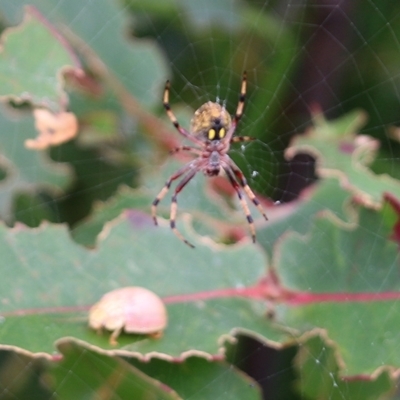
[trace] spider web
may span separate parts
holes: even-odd
[[[146,6],[134,1],[119,2],[106,24],[98,25],[88,45],[94,45],[115,19],[125,16],[131,22],[120,29],[129,27],[137,38],[154,40],[165,58],[172,85],[170,96],[171,106],[182,126],[188,128],[193,111],[209,100],[219,102],[234,116],[237,107],[242,71],[247,70],[248,80],[245,110],[235,135],[256,137],[254,142],[232,145],[230,154],[244,173],[251,188],[264,200],[273,221],[279,206],[298,198],[306,187],[316,181],[315,159],[307,154],[299,154],[289,161],[285,156],[285,151],[294,136],[305,131],[312,123],[312,111],[319,107],[327,118],[333,120],[357,108],[363,108],[370,118],[361,132],[380,140],[381,147],[373,165],[374,170],[399,177],[399,146],[388,137],[389,128],[398,124],[400,34],[399,30],[400,6],[389,1],[368,0],[364,2],[338,1],[210,1],[177,1],[173,9],[163,9],[150,1]],[[166,172],[176,161],[164,158],[159,163],[145,140],[128,135],[139,128],[124,114],[117,126],[130,139],[137,140],[140,144],[128,147],[132,158],[140,160],[139,167],[124,166],[114,172],[106,171],[102,160],[113,159],[114,153],[80,153],[80,160],[74,160],[75,171],[88,180],[103,173],[109,173],[110,179],[95,179],[93,184],[63,197],[61,202],[72,203],[88,195],[91,208],[93,198],[106,200],[116,195],[118,183],[141,187],[156,195]],[[293,386],[308,370],[295,371],[296,344],[280,352],[259,341],[244,338],[245,353],[229,355],[264,388],[265,398],[280,399],[278,385]],[[331,391],[329,399],[351,399],[345,383],[324,363],[325,355],[334,351],[322,342],[319,354],[305,348],[313,361],[315,370],[325,370]],[[198,174],[180,194],[177,225],[182,223],[181,216],[189,211],[205,184],[205,178]],[[24,366],[16,376],[23,381],[27,375],[36,377],[41,367],[14,354],[12,362],[5,355],[3,364],[18,365],[18,359]],[[90,1],[72,8],[75,16],[64,22],[70,30],[94,4]],[[0,11],[9,18],[21,11],[21,2],[6,1]],[[9,385],[2,382],[0,373],[0,398],[28,398],[29,394],[22,392],[12,397]],[[50,16],[65,6],[68,0],[58,1],[49,6],[45,0],[34,3],[47,9]],[[231,398],[230,375],[225,370],[219,377],[225,387],[225,398]],[[210,199],[201,215],[217,213],[212,206],[220,200]],[[169,123],[161,109],[162,93],[161,87],[159,110],[154,104],[152,112]],[[320,275],[331,280],[330,265],[322,265]],[[42,205],[34,204],[24,211],[30,218]],[[312,242],[303,258],[319,254]],[[54,202],[43,194],[40,203],[51,208]],[[55,211],[59,220],[65,221],[66,208]],[[293,389],[285,394],[302,399],[302,393]],[[65,370],[65,380],[76,371],[74,366]],[[117,106],[117,101],[111,93],[105,102]],[[163,201],[165,215],[169,208],[169,194]],[[253,217],[258,218],[258,211],[250,204]],[[202,398],[201,391],[186,399]],[[57,149],[51,155],[59,161],[70,161],[57,158]],[[161,181],[150,179],[159,174],[163,176]],[[90,354],[89,350],[81,355],[82,359]],[[95,171],[93,166],[97,161],[99,170]],[[103,278],[94,277],[100,285]],[[57,388],[52,396],[58,398]],[[276,360],[268,365],[267,359]],[[80,220],[77,214],[73,223]],[[376,243],[382,238],[377,234]]]

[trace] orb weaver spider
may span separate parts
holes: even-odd
[[[176,227],[177,197],[179,193],[198,172],[202,172],[207,176],[217,176],[223,170],[237,194],[249,226],[253,242],[256,240],[255,226],[247,203],[243,195],[243,190],[266,220],[268,219],[259,201],[249,186],[243,173],[228,155],[231,143],[245,142],[255,139],[248,136],[240,136],[232,137],[242,116],[245,102],[247,79],[246,71],[243,74],[238,105],[233,120],[225,108],[219,104],[211,101],[204,104],[194,113],[189,131],[181,127],[170,107],[169,101],[170,81],[166,82],[163,98],[163,105],[169,118],[179,133],[198,147],[184,145],[173,149],[170,153],[176,153],[182,151],[186,151],[198,156],[185,165],[172,175],[152,203],[152,215],[155,225],[158,225],[156,214],[157,206],[167,193],[173,181],[184,175],[182,179],[177,185],[173,194],[170,212],[170,227],[177,237],[189,246],[194,247],[190,242],[186,240]]]

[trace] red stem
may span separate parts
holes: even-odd
[[[400,300],[400,292],[368,292],[352,293],[348,292],[336,293],[323,293],[299,292],[289,291],[279,287],[273,280],[268,278],[253,286],[242,288],[230,288],[177,295],[167,296],[162,299],[167,304],[190,302],[212,299],[238,297],[247,298],[262,301],[267,300],[274,302],[287,304],[289,306],[299,306],[317,303],[332,302],[332,303],[353,302],[362,302]],[[62,313],[87,312],[91,306],[67,306],[23,309],[2,313],[0,315],[4,317],[54,313]]]

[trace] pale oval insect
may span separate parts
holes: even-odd
[[[105,294],[97,303],[93,305],[89,312],[89,327],[100,332],[102,328],[112,331],[109,342],[115,346],[118,342],[116,340],[122,331],[129,333],[142,334],[147,334],[158,338],[167,325],[167,313],[165,305],[159,297],[149,290],[141,287],[127,287],[114,290]]]

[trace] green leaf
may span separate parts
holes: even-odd
[[[175,362],[171,363],[167,361],[155,358],[146,363],[140,362],[134,358],[125,358],[128,362],[148,375],[163,382],[180,394],[182,398],[194,400],[211,399],[242,400],[261,399],[261,394],[258,385],[253,380],[241,373],[231,365],[224,362],[206,360],[202,358],[193,356],[179,362]]]
[[[70,170],[65,164],[58,164],[53,162],[43,153],[34,152],[24,147],[24,141],[29,138],[35,137],[34,122],[32,117],[22,116],[12,116],[12,114],[8,114],[5,108],[0,107],[0,152],[2,156],[1,163],[6,172],[6,178],[0,181],[0,213],[4,218],[8,218],[11,214],[11,207],[14,196],[18,193],[25,192],[31,192],[39,190],[47,190],[55,194],[60,193],[69,184],[71,179]]]
[[[369,378],[365,376],[361,378],[344,379],[340,374],[340,357],[337,353],[334,345],[322,336],[313,336],[300,346],[295,362],[298,372],[299,379],[296,385],[303,398],[339,400],[346,399],[353,399],[374,400],[380,398],[385,394],[389,394],[393,389],[393,384],[391,378],[389,369],[377,372],[373,377]]]
[[[35,0],[30,3],[37,8],[52,25],[61,30],[67,38],[73,40],[75,46],[83,52],[89,63],[99,67],[99,62],[116,78],[123,87],[131,93],[143,104],[149,107],[160,103],[160,93],[167,77],[167,68],[164,56],[154,41],[149,39],[143,40],[136,38],[130,38],[126,31],[129,21],[118,2],[105,0],[98,0],[94,2],[88,2],[83,8],[80,0],[72,0],[60,3],[56,8],[52,2],[44,0]],[[14,3],[24,6],[26,2],[22,0],[18,0]],[[68,28],[62,31],[62,26]],[[72,32],[71,36],[68,32]]]
[[[46,371],[49,365],[48,360],[42,356],[35,356],[30,353],[20,349],[10,348],[0,350],[0,395],[2,399],[32,399],[32,393],[35,393],[35,399],[47,399],[51,397],[51,393],[46,384]]]
[[[288,231],[293,231],[305,234],[313,224],[315,216],[321,213],[328,214],[342,224],[353,227],[356,222],[356,210],[351,205],[351,195],[340,187],[339,183],[333,179],[326,179],[317,182],[312,188],[308,188],[302,192],[298,199],[289,203],[277,206],[270,211],[271,217],[269,221],[258,228],[257,233],[257,237],[259,242],[271,257],[274,250],[274,246],[284,233]]]
[[[0,343],[22,347],[34,352],[52,352],[52,342],[64,336],[73,336],[114,352],[114,348],[109,343],[109,333],[99,335],[87,327],[87,306],[94,303],[106,292],[117,287],[130,286],[142,286],[151,289],[167,301],[169,324],[162,339],[156,340],[137,335],[121,335],[118,339],[120,348],[142,354],[155,351],[175,357],[194,351],[204,354],[218,354],[221,350],[223,336],[229,338],[241,330],[255,336],[261,335],[277,341],[282,338],[282,333],[274,328],[266,316],[266,307],[263,301],[237,298],[240,294],[240,289],[254,285],[265,274],[267,261],[258,247],[250,243],[233,246],[218,246],[206,239],[199,238],[182,226],[182,233],[196,245],[196,249],[191,249],[177,239],[165,222],[160,219],[161,227],[155,228],[148,217],[139,212],[124,213],[120,218],[105,227],[96,251],[87,250],[72,242],[65,227],[49,225],[29,230],[23,227],[11,229],[0,227],[0,251],[4,261],[0,269],[1,276],[0,289],[3,299],[2,314],[5,318],[1,326]]]
[[[208,359],[213,355],[224,353],[223,342],[233,340],[236,335],[244,333],[254,338],[264,338],[276,343],[283,340],[286,336],[283,332],[276,329],[268,318],[267,313],[268,309],[264,302],[239,298],[219,298],[205,301],[185,302],[168,306],[168,313],[170,321],[163,338],[159,340],[142,339],[135,342],[127,342],[125,338],[119,342],[127,344],[123,348],[136,354],[143,354],[146,360],[146,355],[155,352],[161,354],[167,354],[175,358],[193,355],[200,355]],[[189,320],[187,316],[193,316]]]
[[[76,60],[71,52],[60,41],[57,33],[27,13],[23,23],[17,27],[6,29],[2,36],[3,47],[0,56],[0,95],[4,98],[10,98],[19,101],[29,101],[37,106],[43,106],[55,110],[59,110],[60,106],[65,100],[66,95],[63,88],[62,72],[76,65]]]
[[[391,210],[386,206],[385,210],[380,212],[365,209],[361,209],[359,224],[354,228],[344,228],[327,218],[316,218],[309,235],[302,236],[291,234],[286,236],[279,245],[275,254],[280,278],[286,288],[315,292],[365,292],[375,291],[382,292],[398,288],[400,283],[395,266],[399,262],[397,244],[389,240],[392,232],[395,219],[388,220],[384,215]]]
[[[64,399],[104,398],[137,399],[149,400],[153,399],[178,400],[182,398],[176,392],[164,384],[146,375],[135,367],[120,358],[110,357],[70,340],[59,341],[57,346],[63,357],[51,371],[53,388],[57,394],[57,398]]]
[[[400,199],[400,182],[386,174],[376,175],[367,168],[375,158],[379,145],[378,141],[366,135],[356,135],[356,131],[365,123],[366,117],[362,111],[354,111],[333,121],[326,121],[322,114],[314,114],[314,126],[304,135],[295,137],[291,145],[286,151],[287,158],[292,159],[296,153],[305,153],[309,154],[317,159],[317,173],[322,177],[336,177],[339,181],[341,186],[355,196],[358,201],[369,207],[378,208],[382,206],[383,193],[389,192]]]
[[[396,347],[400,337],[400,328],[398,316],[400,310],[399,300],[400,280],[398,275],[399,261],[397,244],[389,240],[396,218],[386,218],[385,214],[391,211],[386,208],[379,212],[362,209],[358,227],[350,229],[339,226],[327,218],[317,218],[309,235],[287,234],[277,246],[274,264],[282,286],[294,293],[288,304],[278,306],[276,315],[278,322],[296,329],[299,334],[306,331],[323,329],[329,339],[336,343],[340,355],[343,359],[344,365],[341,373],[345,375],[369,374],[383,365],[396,366],[400,365],[400,357]]]
[[[151,204],[162,188],[169,177],[184,165],[173,160],[168,160],[162,168],[155,173],[143,175],[141,189],[133,189],[125,186],[121,187],[115,196],[106,202],[96,204],[89,218],[76,226],[72,232],[74,239],[79,243],[89,246],[93,246],[98,235],[106,222],[118,216],[126,209],[134,208],[149,212]],[[196,226],[196,231],[202,234],[214,234],[215,230],[209,227],[221,221],[225,223],[236,223],[240,221],[243,225],[246,223],[243,214],[238,214],[233,222],[231,213],[226,212],[227,206],[222,197],[213,193],[208,185],[209,179],[199,172],[178,196],[178,215],[188,213],[193,217],[193,222]],[[157,210],[158,216],[169,218],[171,203],[171,198],[175,185],[173,184],[169,192],[160,203]]]
[[[130,188],[126,186],[121,186],[116,194],[111,199],[106,202],[97,202],[94,206],[92,211],[89,217],[81,223],[77,224],[71,232],[72,236],[76,242],[86,246],[94,246],[96,242],[98,234],[101,232],[105,224],[120,215],[124,210],[133,209],[148,210],[152,200],[149,195],[140,190]]]
[[[189,18],[194,27],[201,29],[208,29],[215,23],[220,29],[223,28],[234,31],[240,27],[240,4],[238,1],[220,0],[206,0],[201,3],[193,0],[187,0],[179,2],[188,18]]]

